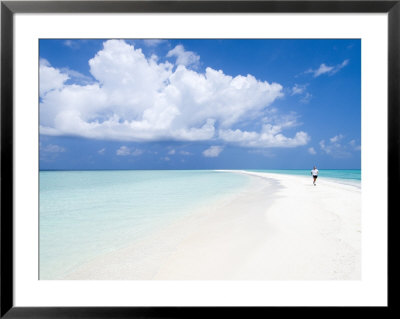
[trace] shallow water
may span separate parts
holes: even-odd
[[[101,254],[117,249],[141,238],[199,207],[222,197],[234,194],[248,185],[250,177],[240,174],[211,171],[145,171],[130,170],[126,171],[40,171],[40,279],[60,279],[78,266]]]

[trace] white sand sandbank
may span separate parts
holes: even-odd
[[[184,280],[361,280],[361,188],[319,178],[316,186],[312,186],[312,177],[241,171],[227,171],[254,176],[251,185],[237,195],[229,197],[196,211],[143,240],[125,248],[99,257],[83,265],[68,275],[64,279],[91,279]]]

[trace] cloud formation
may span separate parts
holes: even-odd
[[[347,158],[351,156],[352,152],[361,150],[361,146],[357,144],[354,139],[349,142],[344,142],[344,135],[339,134],[331,138],[326,143],[325,140],[321,140],[319,144],[321,151],[327,154],[336,158]]]
[[[68,68],[63,68],[59,71],[63,74],[67,75],[69,79],[75,82],[75,84],[79,83],[80,84],[89,84],[93,82],[93,80],[92,78],[74,70],[72,70]]]
[[[319,66],[319,68],[314,70],[312,69],[307,70],[306,73],[313,73],[313,74],[314,77],[318,77],[323,74],[333,75],[339,71],[349,63],[349,62],[348,58],[341,63],[335,66],[329,66],[323,63]]]
[[[312,155],[316,155],[317,153],[314,148],[315,147],[310,147],[309,149],[308,147],[308,152]]]
[[[50,63],[45,59],[41,58],[39,63],[40,83],[40,96],[43,96],[53,90],[62,89],[65,82],[70,78],[67,74],[59,72],[61,71],[52,67],[51,67]]]
[[[143,151],[139,149],[131,149],[126,146],[122,146],[116,151],[116,155],[121,156],[129,156],[127,155],[135,156],[139,156],[144,153],[143,152]]]
[[[208,157],[218,157],[221,152],[223,151],[223,147],[219,146],[211,146],[211,147],[207,149],[202,152],[203,156]]]
[[[128,147],[126,146],[122,146],[116,151],[116,155],[121,156],[128,156],[130,153],[130,151]]]
[[[234,143],[244,147],[260,148],[271,147],[294,147],[307,144],[310,139],[307,133],[303,132],[304,131],[297,132],[293,138],[287,137],[281,134],[281,127],[274,125],[268,124],[264,125],[261,132],[256,132],[242,131],[238,129],[234,130],[229,129],[227,130],[220,130],[219,136],[223,141]]]
[[[304,85],[295,84],[291,90],[291,95],[303,94],[305,91],[307,86],[306,84]]]
[[[263,123],[260,131],[251,130],[246,131],[239,125],[244,122],[253,121],[262,117],[274,101],[283,96],[281,84],[260,81],[250,74],[232,77],[219,70],[206,67],[204,74],[185,67],[198,61],[196,53],[184,50],[183,46],[177,46],[167,54],[177,57],[177,67],[166,61],[159,64],[157,56],[146,57],[140,48],[136,48],[122,40],[110,40],[104,42],[103,47],[89,62],[90,72],[95,82],[66,84],[72,72],[66,73],[53,67],[45,60],[41,61],[40,68],[40,133],[46,135],[66,135],[97,139],[125,141],[213,141],[217,140],[252,147],[292,147],[306,144],[309,139],[307,133],[300,131],[290,138],[282,134],[286,126],[273,123]]]
[[[312,96],[313,95],[306,91],[308,84],[298,85],[300,84],[295,84],[291,89],[291,95],[298,95],[302,96],[300,100],[301,103],[307,103],[311,100]]]
[[[341,134],[335,136],[331,138],[330,137],[330,141],[331,143],[335,143],[339,142],[342,138],[343,139],[344,136]]]
[[[353,139],[353,140],[350,141],[349,144],[352,149],[356,151],[360,151],[361,149],[361,145],[360,145],[355,142],[357,141]]]
[[[167,57],[176,57],[176,64],[179,65],[189,66],[190,65],[197,65],[199,62],[200,58],[198,55],[191,51],[185,51],[183,45],[177,45],[174,49],[170,50],[167,54]]]

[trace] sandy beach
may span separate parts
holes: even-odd
[[[242,171],[232,171],[239,174],[246,174],[252,177],[251,185],[234,196],[227,197],[205,207],[200,208],[148,237],[119,250],[95,258],[70,272],[64,279],[153,280],[361,280],[361,188],[354,185],[341,183],[320,177],[317,182],[317,186],[313,186],[311,177]]]

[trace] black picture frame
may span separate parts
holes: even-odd
[[[281,13],[298,12],[311,13],[388,13],[388,166],[390,173],[388,177],[388,225],[393,225],[392,216],[395,212],[397,192],[396,185],[399,181],[399,161],[400,128],[399,124],[400,115],[400,1],[371,1],[367,0],[351,1],[274,1],[1,1],[1,244],[0,317],[9,318],[179,318],[239,315],[245,317],[277,314],[284,309],[277,307],[240,307],[236,308],[220,307],[111,307],[14,307],[13,298],[13,160],[13,17],[15,13],[101,13],[144,12],[177,13],[241,12],[252,13],[260,12]],[[371,313],[376,311],[387,312],[393,308],[392,296],[389,289],[388,307],[366,308],[355,308],[359,311]],[[312,309],[309,307],[291,307],[283,310],[295,311],[297,315],[302,315]],[[388,264],[390,264],[390,237],[392,233],[388,228]],[[327,311],[326,307],[311,308],[319,313]],[[333,315],[342,308],[336,307],[328,309]]]

